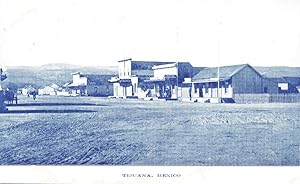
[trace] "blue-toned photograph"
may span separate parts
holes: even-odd
[[[13,165],[80,166],[84,165],[105,166],[300,166],[300,34],[300,3],[296,1],[248,1],[244,4],[239,1],[185,1],[91,1],[46,1],[42,3],[32,0],[26,1],[17,1],[0,0],[0,162],[0,166]]]

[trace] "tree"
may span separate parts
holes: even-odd
[[[16,84],[12,82],[6,82],[8,83],[3,83],[3,84],[2,88],[5,89],[9,89],[9,90],[14,92],[15,94],[17,92],[18,88],[17,84]]]

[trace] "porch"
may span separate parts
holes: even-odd
[[[148,96],[155,97],[159,99],[178,99],[178,90],[177,77],[173,75],[165,75],[163,79],[155,78],[150,78],[149,80],[145,80],[145,83],[149,84],[151,87],[152,88],[147,90],[149,90],[149,92]]]

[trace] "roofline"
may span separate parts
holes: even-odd
[[[175,61],[174,63],[170,63],[158,65],[154,65],[152,68],[153,70],[166,68],[170,68],[177,67],[177,63]]]
[[[236,71],[232,73],[229,77],[232,77],[244,69],[244,68],[249,67],[257,74],[262,78],[262,75],[249,64],[247,63],[245,64],[239,64],[241,65],[245,65],[243,67]],[[231,66],[238,66],[236,65],[228,65]]]
[[[81,74],[82,77],[97,76],[116,76],[116,74]]]
[[[228,76],[231,78],[235,75],[239,73],[241,71],[248,66],[251,66],[248,64],[240,64],[243,65],[241,68],[235,71],[231,74]],[[233,66],[239,66],[237,65],[230,65]]]
[[[157,63],[164,63],[168,64],[175,63],[180,63],[178,64],[183,63],[187,63],[192,64],[190,62],[186,61],[178,61],[180,62],[172,61],[149,61],[143,60],[145,61],[139,60],[134,60],[131,58],[127,59],[126,59],[118,61],[119,62],[129,61],[138,62],[142,62]]]
[[[258,71],[249,64],[247,63],[243,64],[231,65],[221,66],[220,65],[220,69],[224,67],[230,67],[232,66],[245,65],[238,70],[234,72],[230,75],[227,77],[231,77],[230,78],[235,75],[246,67],[248,66],[249,67],[256,73],[261,77],[263,77]],[[216,69],[219,67],[205,67],[197,73],[191,78],[193,78],[201,72],[206,69]],[[198,78],[201,79],[207,79],[205,78]]]
[[[261,74],[253,67],[251,65],[247,63],[246,66],[249,66],[254,72],[255,70],[255,74],[256,73],[262,78],[263,77],[262,74]],[[244,67],[241,69],[242,70]]]
[[[132,61],[132,58],[128,58],[130,59],[119,60],[118,62],[119,62]]]
[[[218,79],[216,78],[204,78],[202,79],[198,79],[194,81],[188,82],[186,83],[197,83],[195,84],[200,83],[200,84],[207,83],[213,83],[218,82]],[[225,78],[220,78],[219,81],[222,82],[227,81],[231,79],[231,77],[227,77]]]
[[[70,73],[73,75],[80,74],[80,72],[72,72],[74,73]]]

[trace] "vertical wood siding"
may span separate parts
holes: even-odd
[[[232,77],[232,82],[233,92],[234,94],[247,93],[262,93],[262,81],[261,76],[256,73],[253,69],[248,66],[247,66]]]

